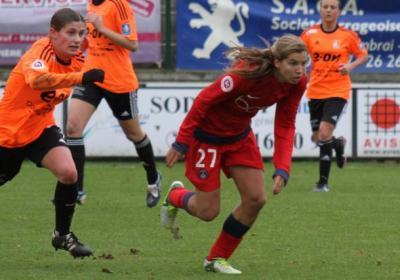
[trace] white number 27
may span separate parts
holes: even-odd
[[[200,155],[200,157],[198,161],[197,161],[195,166],[199,168],[204,168],[205,166],[204,160],[206,156],[206,151],[203,149],[199,149],[198,151]],[[212,158],[211,161],[210,166],[212,169],[215,165],[217,154],[217,153],[216,149],[209,148],[211,149],[207,149],[207,153],[211,154]]]

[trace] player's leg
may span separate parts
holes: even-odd
[[[324,112],[322,120],[329,123],[333,125],[335,130],[337,124],[340,119],[342,113],[347,103],[346,99],[338,98],[332,98],[327,100],[326,104],[324,107]],[[332,132],[333,149],[335,150],[336,158],[336,163],[339,168],[343,168],[346,162],[346,158],[344,155],[346,140],[343,136],[338,137],[334,137]]]
[[[52,244],[55,249],[60,249],[69,251],[73,257],[82,257],[91,255],[92,251],[83,244],[79,242],[78,238],[70,231],[70,228],[74,212],[77,196],[77,173],[73,159],[70,151],[63,141],[63,136],[58,127],[54,126],[45,130],[39,138],[39,139],[32,143],[29,158],[39,166],[43,166],[51,171],[57,179],[57,183],[53,200],[55,207],[55,216],[56,224],[52,239]]]
[[[185,158],[186,172],[186,176],[196,188],[195,192],[188,189],[183,186],[182,182],[176,181],[172,183],[162,205],[160,214],[162,226],[173,230],[176,226],[176,220],[177,208],[185,209],[188,213],[205,221],[211,221],[219,214],[220,204],[220,177],[221,147],[202,143],[194,140]]]
[[[86,87],[75,87],[69,106],[68,112],[67,129],[67,139],[66,137],[67,144],[71,151],[72,155],[78,174],[78,180],[77,184],[78,188],[78,198],[77,200],[78,204],[83,204],[86,198],[86,194],[84,190],[84,184],[83,186],[84,177],[85,149],[83,132],[88,122],[95,111],[102,98],[101,89],[96,86],[88,86]]]
[[[263,162],[253,134],[250,134],[248,138],[239,143],[237,149],[232,153],[228,153],[225,157],[225,165],[224,170],[226,174],[234,180],[241,197],[241,201],[239,204],[226,219],[222,229],[217,239],[209,252],[205,262],[205,269],[208,271],[214,271],[229,274],[241,274],[239,270],[233,268],[227,261],[231,256],[239,245],[244,236],[256,220],[259,212],[265,204],[266,198],[264,181]]]
[[[316,187],[315,191],[325,192],[329,191],[328,182],[330,173],[332,157],[333,157],[333,148],[336,152],[338,167],[343,167],[345,162],[344,151],[344,147],[345,141],[343,137],[335,138],[333,137],[333,133],[342,111],[346,103],[346,100],[339,98],[331,98],[326,100],[325,100],[319,129],[318,140],[319,140],[318,144],[320,148],[320,177]]]
[[[227,218],[224,223],[222,230],[210,251],[206,259],[207,265],[205,265],[206,270],[212,268],[218,272],[230,274],[240,274],[240,271],[236,270],[226,262],[231,256],[239,245],[245,235],[255,221],[259,212],[265,204],[265,192],[263,172],[262,170],[245,167],[232,167],[230,171],[232,176],[234,179],[241,196],[241,202]],[[217,261],[216,263],[212,263],[213,259]],[[222,260],[222,264],[218,263]]]
[[[312,99],[308,102],[310,114],[310,121],[312,132],[312,141],[316,144],[319,149],[319,178],[313,190],[313,191],[318,192],[325,192],[329,191],[327,184],[321,183],[324,179],[326,171],[326,167],[330,167],[330,163],[326,165],[325,158],[326,151],[329,151],[329,146],[327,149],[323,149],[323,145],[321,145],[320,140],[320,133],[321,121],[323,114],[324,104],[325,100],[316,99]],[[322,176],[322,181],[321,179]]]
[[[314,191],[319,192],[325,192],[329,191],[328,183],[331,166],[333,143],[332,134],[335,126],[330,123],[321,120],[319,131],[318,140],[318,145],[320,149],[319,162],[319,179],[315,188]]]
[[[133,142],[139,158],[142,163],[146,173],[147,183],[146,203],[148,207],[154,207],[159,202],[161,191],[161,175],[157,170],[152,145],[149,138],[142,129],[139,122],[139,113],[137,101],[137,92],[135,91],[130,93],[118,94],[107,93],[106,99],[113,112],[114,115],[118,120],[122,129],[129,140]]]
[[[23,161],[25,156],[25,152],[24,148],[15,148],[15,149],[3,147],[0,146],[0,187],[4,185],[7,182],[13,179],[19,172]]]

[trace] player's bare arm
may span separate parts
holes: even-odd
[[[125,37],[119,33],[116,32],[110,29],[103,24],[103,17],[95,13],[88,13],[85,19],[87,23],[89,23],[93,24],[93,25],[97,31],[101,33],[109,39],[114,43],[122,47],[134,52],[138,49],[138,41],[136,40],[130,40]]]

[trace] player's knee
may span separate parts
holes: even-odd
[[[83,129],[81,127],[78,122],[77,122],[73,119],[69,119],[67,125],[67,136],[70,137],[81,137]]]
[[[137,143],[143,140],[145,136],[145,135],[141,130],[135,131],[137,130],[132,130],[127,132],[126,131],[125,135],[127,138],[129,140],[134,143]]]
[[[204,209],[200,210],[197,214],[198,218],[199,218],[204,221],[209,222],[215,219],[219,214],[219,208],[210,208],[208,209]]]
[[[325,142],[331,140],[332,138],[332,133],[330,132],[325,132],[321,131],[318,136],[318,140],[321,141]]]
[[[245,203],[242,204],[247,205],[247,207],[253,210],[254,211],[259,211],[263,208],[266,203],[266,199],[265,196],[253,196],[246,199]]]
[[[65,184],[69,185],[74,184],[77,182],[78,177],[76,169],[73,167],[67,167],[60,171],[60,174],[57,179],[62,183]]]

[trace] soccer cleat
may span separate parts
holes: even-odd
[[[160,217],[162,226],[173,231],[173,230],[177,228],[176,221],[178,210],[179,209],[175,207],[169,203],[168,198],[171,191],[176,188],[183,188],[184,186],[182,182],[178,181],[174,181],[170,186],[170,187],[166,196],[162,204],[160,212]]]
[[[329,186],[326,184],[317,183],[313,190],[313,192],[329,192]]]
[[[160,200],[161,194],[161,182],[162,178],[160,173],[158,171],[157,174],[157,179],[155,183],[153,184],[149,184],[147,187],[146,203],[149,208],[151,208],[157,205],[158,201]]]
[[[84,204],[87,197],[86,193],[83,191],[79,191],[78,193],[76,202],[80,205]]]
[[[337,165],[339,168],[343,168],[346,163],[346,158],[344,155],[346,140],[345,138],[341,136],[336,139],[335,151],[336,155],[336,161]]]
[[[71,255],[75,258],[79,257],[83,258],[92,255],[92,250],[80,242],[79,241],[77,237],[71,231],[69,234],[60,236],[59,233],[55,230],[52,235],[52,246],[57,250],[59,249],[69,251]]]
[[[216,258],[209,261],[207,258],[204,261],[204,268],[206,272],[214,272],[224,274],[228,274],[235,275],[242,274],[242,272],[241,271],[234,268],[228,263],[228,261],[222,258]]]

